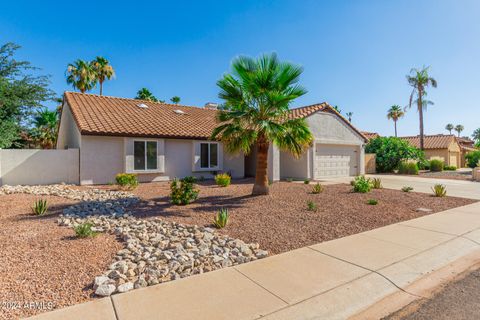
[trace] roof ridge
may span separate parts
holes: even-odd
[[[424,134],[424,137],[452,137],[456,138],[456,136],[452,134]],[[415,135],[411,136],[401,136],[398,138],[418,138],[421,136],[419,135]]]

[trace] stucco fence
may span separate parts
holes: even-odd
[[[0,149],[0,185],[31,185],[61,183],[75,184],[79,184],[79,149],[55,150],[21,149]]]

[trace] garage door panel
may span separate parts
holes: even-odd
[[[339,146],[333,145],[317,144],[315,158],[315,170],[314,174],[316,179],[323,178],[357,175],[357,170],[358,160],[357,147],[353,146]]]

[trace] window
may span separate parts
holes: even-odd
[[[158,167],[157,162],[157,141],[134,141],[134,170],[139,171],[153,170],[157,170]]]
[[[216,143],[201,143],[200,146],[200,167],[203,168],[214,168],[218,167],[218,144]]]

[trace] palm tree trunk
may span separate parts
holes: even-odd
[[[418,94],[417,105],[419,114],[420,138],[420,148],[423,152],[424,148],[424,133],[423,114],[423,105],[422,98],[423,92],[422,88],[419,88],[418,90]]]
[[[252,195],[265,195],[269,193],[268,170],[268,154],[269,144],[264,137],[259,137],[257,141],[257,160],[255,182],[252,192]]]
[[[394,120],[395,135],[395,137],[399,137],[397,135],[397,120]]]
[[[103,81],[99,81],[100,87],[100,96],[102,96],[103,92]]]

